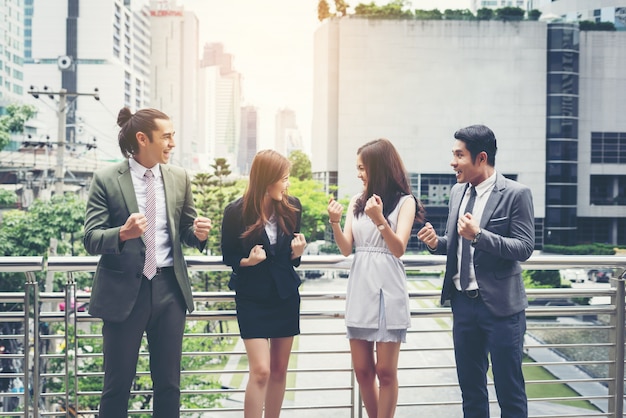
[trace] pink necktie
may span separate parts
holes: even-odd
[[[147,226],[144,235],[144,240],[146,248],[145,257],[145,261],[143,273],[148,279],[152,279],[156,273],[157,266],[156,261],[156,198],[154,182],[154,176],[151,170],[146,170],[144,177],[146,184],[146,200],[145,215],[147,219]]]

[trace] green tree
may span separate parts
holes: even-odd
[[[476,18],[469,9],[446,9],[443,15],[444,19],[449,20],[473,20]]]
[[[307,180],[312,179],[312,175],[311,162],[307,155],[301,151],[297,150],[290,153],[289,158],[291,165],[291,170],[290,175],[299,179],[300,180]]]
[[[518,7],[504,7],[495,10],[496,19],[504,21],[519,21],[523,20],[525,14],[524,10]]]
[[[538,21],[542,13],[541,11],[536,9],[531,9],[533,10],[528,11],[527,16],[528,14],[528,20],[533,21]]]
[[[347,15],[347,11],[348,5],[345,0],[335,0],[335,9],[338,15],[345,16]]]
[[[0,189],[0,207],[7,207],[14,206],[18,203],[18,198],[15,192],[8,190]]]
[[[477,20],[489,20],[493,19],[494,13],[493,9],[487,8],[482,8],[477,10],[476,15]]]
[[[372,2],[368,4],[360,4],[355,7],[355,15],[368,17],[391,18],[399,18],[404,19],[413,17],[413,12],[405,7],[409,6],[409,2],[405,0],[393,0],[383,6],[379,6]]]
[[[55,196],[48,202],[37,200],[31,205],[27,211],[19,210],[11,210],[3,213],[3,221],[0,227],[0,253],[5,256],[47,256],[51,238],[58,239],[57,254],[62,255],[84,254],[82,243],[82,234],[84,221],[85,203],[72,193],[62,196]],[[4,291],[18,291],[23,289],[24,278],[22,274],[2,273],[0,277],[2,278]],[[43,273],[36,273],[39,279],[43,278]]]
[[[420,10],[418,9],[414,11],[414,15],[417,20],[441,20],[443,16],[440,10],[436,9],[428,10]]]
[[[615,31],[616,29],[615,25],[611,22],[599,22],[597,23],[593,21],[579,21],[579,29],[582,31]]]
[[[220,187],[224,182],[225,180],[232,172],[230,168],[230,165],[225,158],[215,158],[214,163],[210,165],[213,170],[213,176],[217,179],[217,183]]]
[[[318,5],[318,20],[321,22],[331,17],[330,9],[327,0],[319,0]]]
[[[35,116],[36,112],[36,107],[29,105],[17,105],[13,104],[6,107],[6,114],[0,116],[0,150],[4,149],[9,142],[11,133],[20,133],[23,131],[25,122]]]
[[[290,180],[289,194],[298,198],[302,205],[302,211],[301,230],[308,243],[319,239],[323,239],[325,228],[328,222],[327,207],[329,197],[324,191],[323,184],[317,181],[311,180],[302,180],[292,177]]]
[[[227,172],[231,173],[225,159],[217,158],[212,166],[214,173],[198,173],[192,180],[192,187],[194,195],[194,202],[199,215],[205,216],[211,219],[213,227],[209,236],[207,244],[207,252],[212,255],[221,255],[221,228],[224,210],[228,204],[240,196],[245,188],[245,181],[225,181],[221,176]],[[227,285],[231,274],[227,271],[203,271],[194,273],[192,281],[192,288],[197,291],[224,291],[228,289]],[[224,310],[234,309],[233,302],[207,302],[205,309]],[[206,329],[224,331],[224,322],[220,321],[207,322]]]

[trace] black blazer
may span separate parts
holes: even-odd
[[[261,300],[266,300],[274,294],[272,290],[274,285],[280,298],[287,298],[297,293],[301,280],[294,267],[300,266],[300,258],[291,259],[291,244],[294,234],[286,235],[279,228],[277,241],[274,252],[270,251],[269,239],[264,230],[257,240],[248,239],[244,241],[241,237],[246,228],[243,221],[243,198],[240,198],[226,206],[222,223],[222,231],[221,246],[224,263],[233,268],[233,277],[229,286],[234,289],[239,297]],[[267,255],[267,259],[257,265],[249,267],[241,267],[240,262],[242,258],[248,257],[251,249],[258,244],[263,245]],[[297,208],[295,233],[300,231],[302,206],[299,199],[289,196],[289,203]]]

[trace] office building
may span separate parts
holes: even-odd
[[[410,175],[413,191],[426,205],[429,220],[442,232],[445,227],[449,189],[456,181],[450,164],[454,132],[459,128],[478,123],[491,127],[499,140],[496,170],[529,186],[534,196],[537,248],[545,243],[570,245],[585,242],[626,243],[626,164],[626,121],[622,116],[626,111],[626,72],[626,32],[581,32],[576,23],[476,21],[442,21],[388,20],[345,17],[325,21],[315,33],[313,146],[312,166],[314,175],[328,185],[338,184],[340,198],[351,196],[362,189],[354,168],[357,147],[380,136],[390,139],[400,151]]]

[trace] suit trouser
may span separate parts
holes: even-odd
[[[128,404],[132,382],[135,377],[139,351],[144,331],[147,335],[150,358],[150,368],[153,385],[153,417],[170,418],[179,416],[180,396],[180,366],[182,354],[182,341],[185,325],[186,309],[182,295],[175,277],[173,268],[165,268],[151,280],[143,278],[137,301],[128,318],[122,322],[105,321],[103,326],[104,384],[99,413],[100,418],[127,418]]]
[[[489,418],[489,407],[487,385],[487,373],[490,355],[495,388],[502,418],[524,418],[528,416],[524,377],[522,373],[523,341],[526,326],[525,311],[510,316],[500,317],[493,315],[489,310],[478,293],[470,295],[454,290],[451,302],[453,314],[453,334],[457,374],[462,393],[464,418]]]

